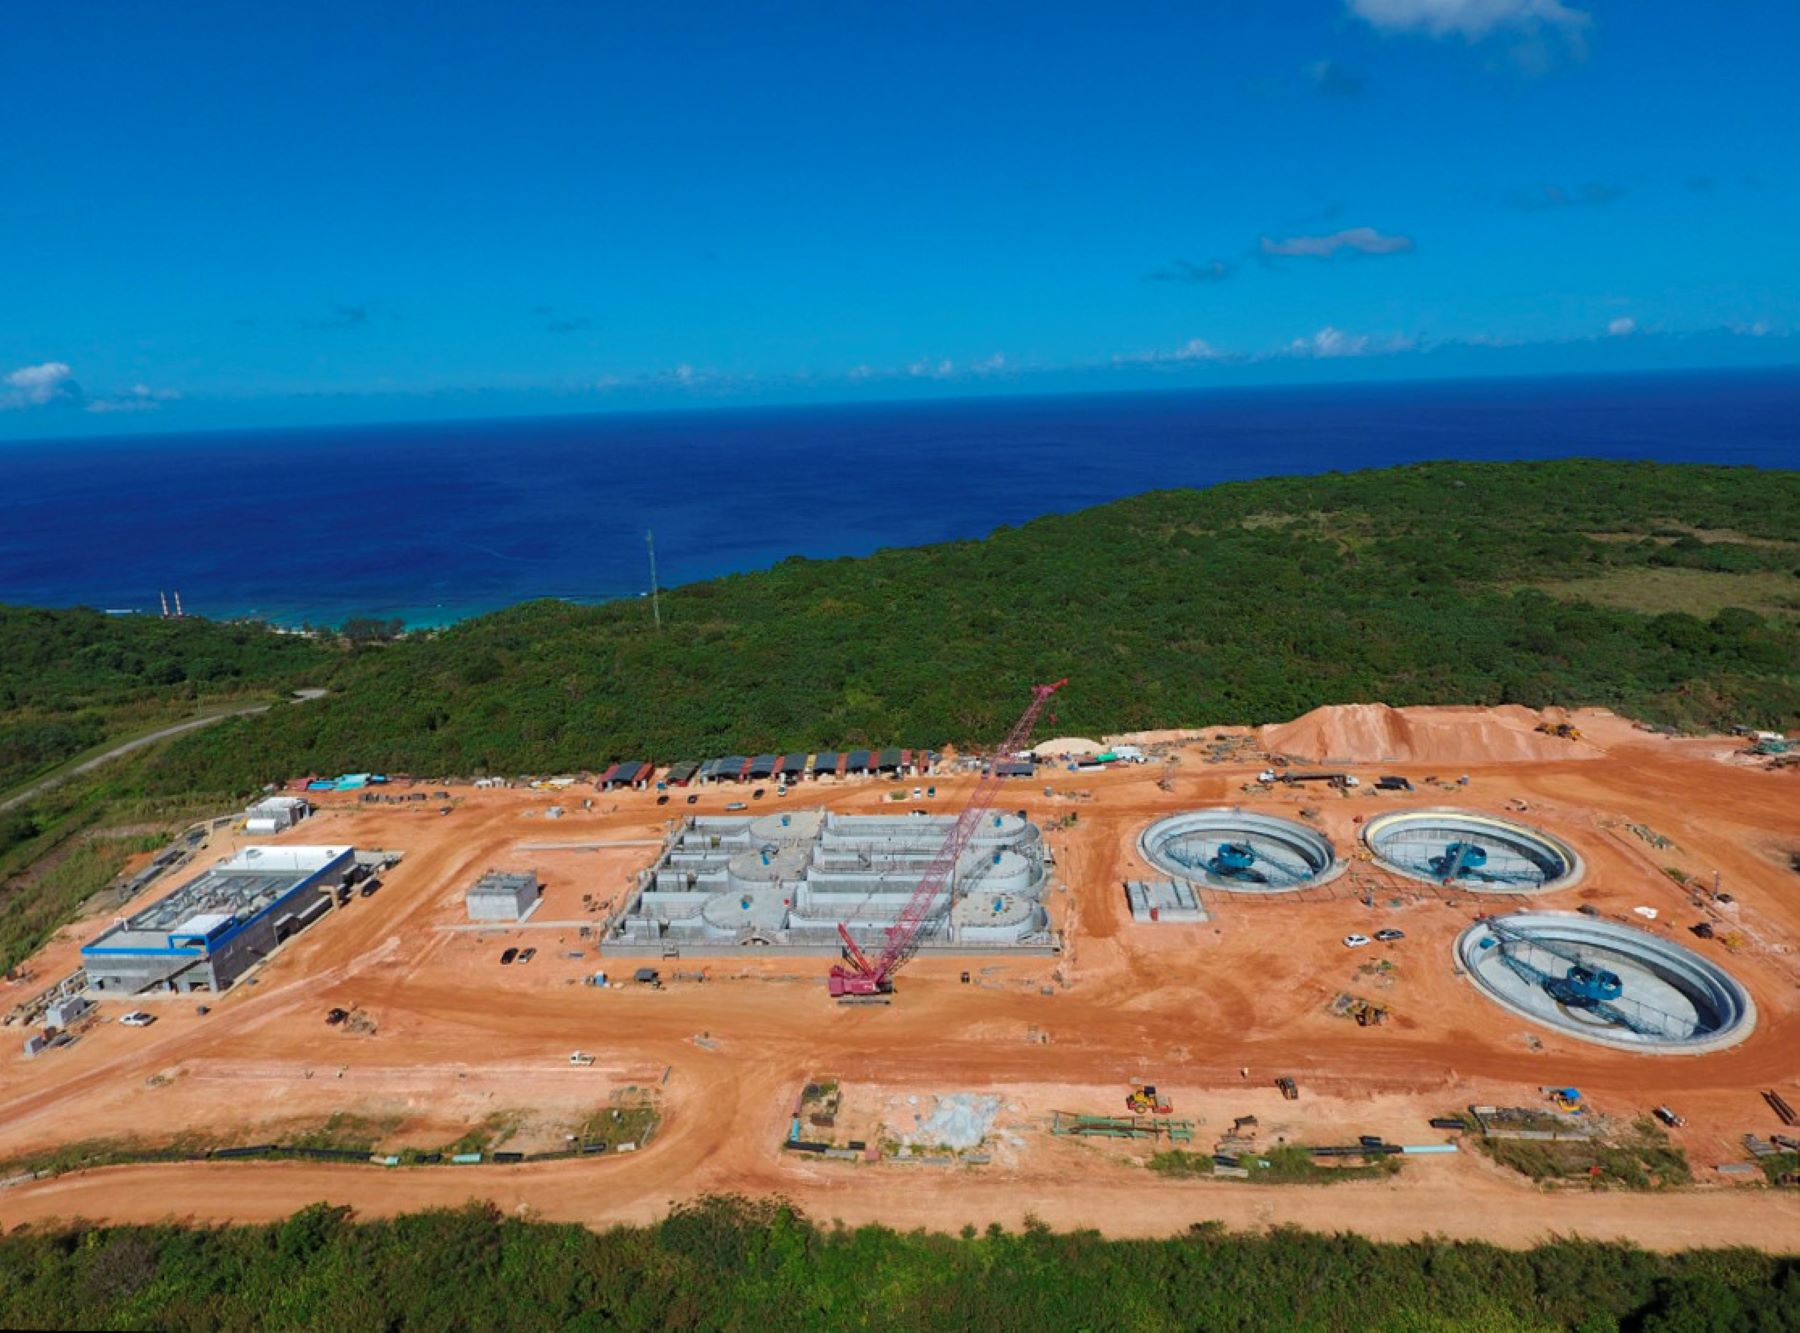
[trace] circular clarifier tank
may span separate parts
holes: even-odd
[[[1235,808],[1219,807],[1186,812],[1164,818],[1142,831],[1138,847],[1147,861],[1170,876],[1221,890],[1250,893],[1278,893],[1296,891],[1328,882],[1344,869],[1328,839],[1319,832],[1295,821]]]
[[[1373,817],[1363,826],[1362,839],[1379,863],[1401,875],[1474,893],[1529,894],[1573,887],[1584,873],[1581,858],[1568,844],[1535,828],[1487,814],[1451,809],[1398,811]]]
[[[1653,1054],[1702,1054],[1735,1044],[1748,1036],[1755,1024],[1755,1006],[1743,986],[1716,964],[1680,944],[1628,926],[1572,913],[1512,913],[1476,922],[1457,938],[1454,951],[1462,969],[1488,998],[1531,1021],[1589,1042]]]

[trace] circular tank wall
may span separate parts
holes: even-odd
[[[1580,879],[1584,869],[1579,855],[1565,842],[1527,825],[1477,812],[1448,809],[1402,811],[1375,816],[1363,826],[1362,841],[1380,864],[1401,875],[1477,893],[1526,894],[1573,887]]]
[[[1175,878],[1221,890],[1250,893],[1292,892],[1327,882],[1344,869],[1328,839],[1316,830],[1291,820],[1235,808],[1222,807],[1186,812],[1161,819],[1144,830],[1139,839],[1140,852],[1151,865]]]
[[[1682,945],[1632,927],[1569,913],[1515,913],[1476,922],[1459,936],[1454,946],[1458,963],[1484,995],[1523,1018],[1586,1041],[1654,1054],[1698,1054],[1721,1049],[1747,1037],[1755,1024],[1755,1005],[1742,985],[1716,964]]]

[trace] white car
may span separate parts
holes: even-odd
[[[122,1025],[130,1027],[147,1027],[155,1021],[155,1016],[143,1011],[135,1011],[122,1016],[119,1021]]]
[[[1368,945],[1372,942],[1367,935],[1353,933],[1344,937],[1342,942],[1345,948],[1360,948]]]

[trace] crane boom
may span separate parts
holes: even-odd
[[[886,930],[886,944],[874,960],[856,942],[843,922],[837,928],[844,944],[848,966],[835,964],[830,971],[829,987],[832,997],[883,995],[891,991],[894,975],[918,949],[924,924],[937,897],[950,882],[961,857],[973,839],[983,815],[994,805],[1002,782],[996,759],[1016,752],[1029,737],[1040,713],[1054,694],[1067,682],[1066,678],[1051,684],[1033,686],[1033,700],[1011,729],[983,773],[897,921]]]

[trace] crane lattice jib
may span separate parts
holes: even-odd
[[[924,924],[937,897],[950,882],[959,861],[973,839],[982,818],[994,804],[1004,780],[999,770],[999,761],[1016,753],[1023,746],[1050,697],[1066,683],[1066,678],[1052,684],[1033,686],[1033,700],[1012,728],[984,770],[952,828],[894,925],[886,929],[886,943],[880,955],[872,961],[856,943],[842,923],[838,929],[853,968],[833,968],[834,977],[859,982],[858,991],[886,989],[894,974],[915,953],[921,941]]]

